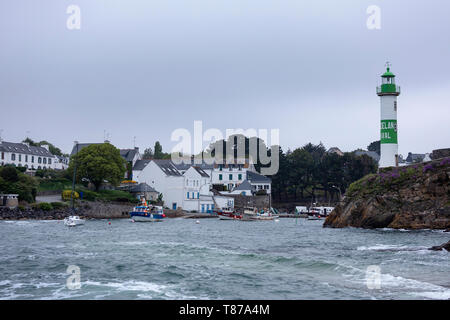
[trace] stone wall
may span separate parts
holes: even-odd
[[[269,196],[269,195],[250,196],[236,195],[225,195],[228,197],[233,197],[234,199],[234,203],[235,209],[239,211],[243,210],[243,208],[248,206],[251,207],[255,207],[259,209],[257,210],[260,210],[264,208],[268,208],[270,203]]]
[[[134,205],[130,204],[109,203],[101,202],[80,202],[75,209],[74,213],[71,208],[55,209],[47,211],[36,208],[26,208],[21,210],[17,209],[11,209],[0,207],[0,220],[16,220],[27,219],[50,220],[56,220],[63,219],[71,215],[78,215],[83,218],[88,219],[106,219],[129,218],[129,212],[133,209]]]

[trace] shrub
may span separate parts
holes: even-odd
[[[6,166],[0,170],[0,175],[5,181],[10,182],[16,182],[19,180],[19,176],[18,172],[15,167],[10,166]]]
[[[45,211],[49,211],[53,209],[52,205],[51,204],[46,202],[43,202],[38,204],[38,208]]]
[[[61,202],[52,202],[50,203],[54,209],[59,209],[68,207],[69,206],[65,203]]]

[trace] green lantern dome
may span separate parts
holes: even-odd
[[[390,69],[391,68],[387,67],[387,71],[381,76],[385,78],[391,77],[395,77],[395,76],[391,71],[390,73]]]
[[[386,64],[387,69],[385,73],[381,75],[382,79],[382,83],[380,87],[377,87],[377,93],[379,96],[392,95],[396,96],[400,95],[400,87],[396,85],[395,77],[396,77],[390,70],[390,64],[388,61]]]

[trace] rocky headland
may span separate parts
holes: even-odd
[[[354,183],[350,186],[345,196],[336,208],[326,219],[324,227],[340,228],[347,227],[375,228],[414,229],[450,229],[450,156],[421,164],[392,168],[382,169],[379,173],[369,175]]]

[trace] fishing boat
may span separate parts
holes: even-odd
[[[165,218],[165,214],[163,212],[163,206],[156,206],[148,204],[144,197],[141,200],[141,204],[133,208],[133,211],[129,212],[132,221],[137,222],[157,222],[161,221]]]
[[[244,209],[244,212],[241,220],[244,221],[262,221],[275,220],[273,219],[280,217],[272,214],[272,210],[266,210],[266,209],[259,211],[255,208],[251,208],[249,207]]]
[[[72,227],[82,225],[85,223],[85,220],[80,218],[79,216],[69,216],[64,219],[64,225],[69,226],[67,227]]]
[[[234,211],[233,209],[229,208],[225,208],[215,211],[217,214],[220,220],[240,220],[242,219],[242,215]]]

